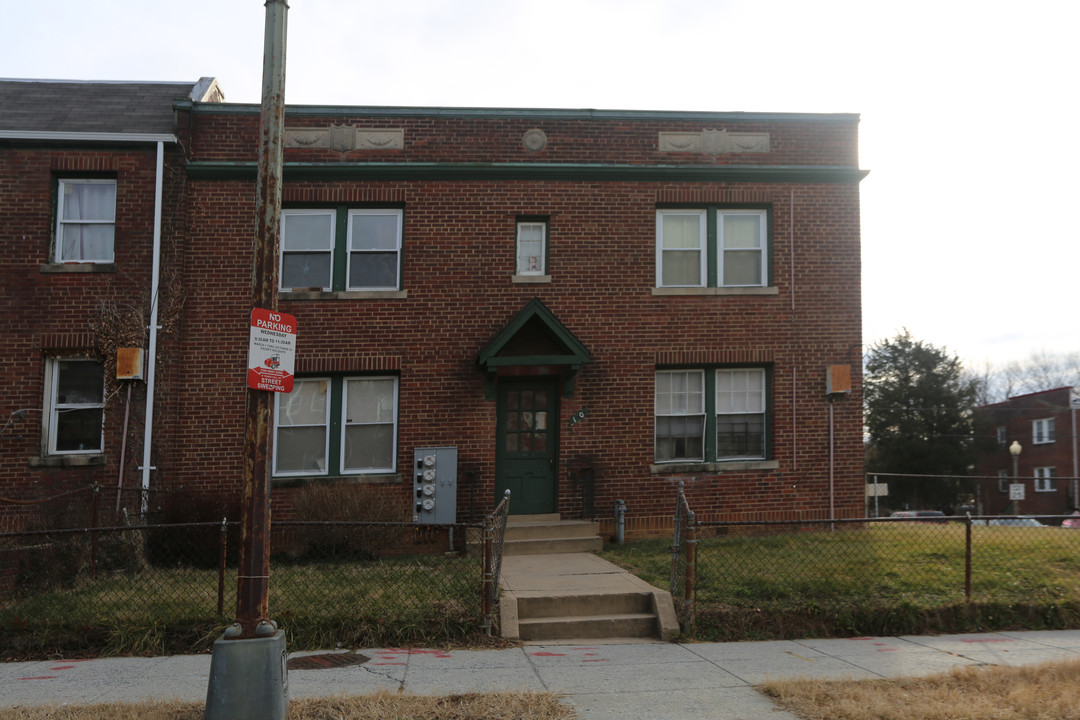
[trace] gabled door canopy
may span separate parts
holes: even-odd
[[[588,350],[538,298],[533,298],[498,334],[478,355],[477,363],[485,373],[485,394],[489,400],[494,399],[494,380],[500,374],[517,374],[510,371],[511,368],[531,368],[543,374],[560,374],[563,378],[563,397],[573,397],[573,377],[580,368],[591,359]]]

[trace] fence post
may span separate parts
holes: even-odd
[[[90,562],[91,578],[96,580],[96,565],[98,546],[98,534],[97,530],[98,524],[98,509],[99,487],[97,483],[92,484],[91,513],[91,547]]]
[[[220,618],[224,613],[224,592],[226,572],[227,556],[227,517],[223,517],[220,534],[219,546],[220,550],[219,557],[218,590],[217,610]]]
[[[972,521],[970,511],[966,515],[966,521],[965,525],[966,533],[965,562],[965,602],[970,604],[971,598],[972,566]]]
[[[686,580],[686,587],[684,591],[684,597],[688,604],[692,607],[693,595],[696,590],[696,557],[695,553],[696,545],[695,519],[693,511],[688,514],[686,526],[686,566],[685,570]]]
[[[494,520],[492,516],[487,516],[484,521],[482,535],[482,570],[481,603],[482,617],[481,626],[487,636],[491,634],[492,624],[492,597],[493,569],[492,552],[493,528]]]

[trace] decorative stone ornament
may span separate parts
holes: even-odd
[[[658,148],[659,152],[696,152],[716,155],[730,153],[746,153],[751,152],[766,153],[770,151],[770,133],[740,133],[723,130],[704,130],[698,133],[682,132],[659,132]]]
[[[303,148],[330,149],[336,152],[344,153],[356,150],[401,150],[404,145],[404,129],[368,129],[345,125],[332,125],[327,129],[285,129],[285,148]]]
[[[525,132],[522,139],[523,145],[529,152],[538,152],[544,149],[548,142],[546,134],[543,130],[534,128]]]

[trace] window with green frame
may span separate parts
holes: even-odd
[[[295,379],[292,393],[277,393],[275,412],[275,439],[273,451],[273,472],[276,477],[295,476],[381,474],[396,472],[397,421],[398,417],[398,378],[391,376],[327,376]]]
[[[309,209],[286,209],[282,211],[280,249],[280,289],[286,291],[392,291],[400,289],[401,281],[403,211],[399,209],[338,207]]]
[[[768,431],[770,414],[769,397],[769,375],[766,368],[759,367],[665,369],[656,371],[654,401],[654,462],[714,462],[767,459],[770,453]]]
[[[769,216],[767,209],[706,207],[686,209],[658,209],[656,215],[656,287],[715,287],[719,288],[764,287],[770,284]]]

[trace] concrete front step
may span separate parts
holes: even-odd
[[[599,523],[594,521],[522,521],[507,524],[504,541],[571,538],[598,537],[599,529]]]
[[[573,639],[592,639],[618,637],[629,638],[657,637],[657,617],[650,613],[627,613],[614,615],[559,616],[536,618],[518,618],[519,637],[523,641],[539,641]]]
[[[594,521],[575,520],[561,521],[558,514],[540,515],[511,515],[507,521],[503,544],[503,555],[533,555],[587,552],[599,552],[603,547],[603,541],[599,536],[599,523]],[[479,554],[479,533],[468,534],[468,545],[470,554]]]
[[[602,549],[603,543],[601,538],[595,536],[590,537],[516,540],[504,537],[503,550],[503,555],[530,555],[584,552],[595,552]]]
[[[647,592],[598,592],[585,594],[567,594],[538,596],[524,595],[518,597],[518,610],[519,618],[535,619],[564,616],[599,616],[647,613],[652,614],[652,595]]]

